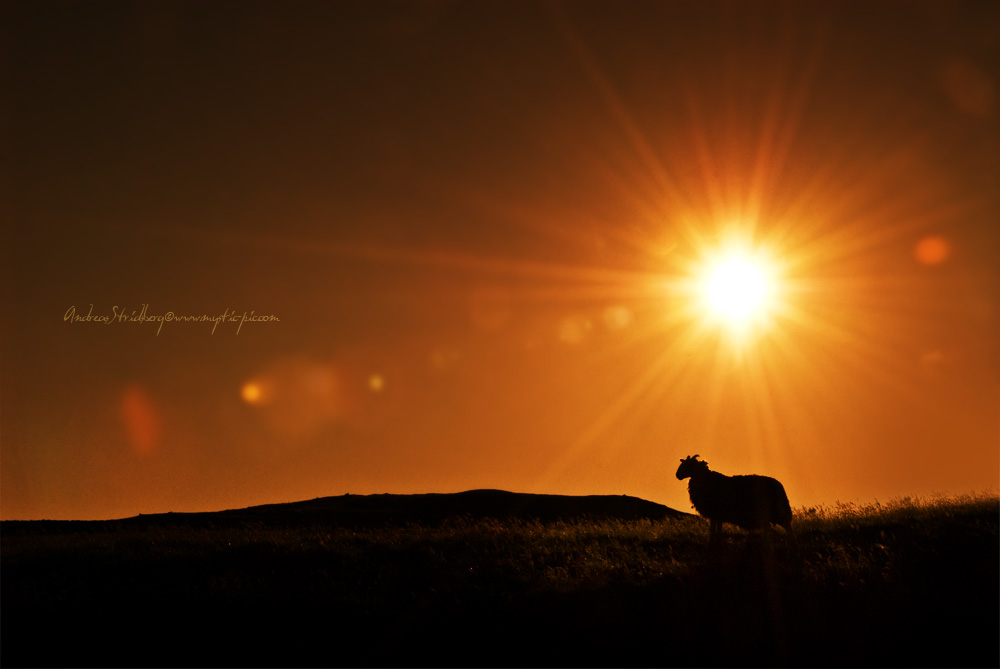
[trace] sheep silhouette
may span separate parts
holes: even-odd
[[[710,470],[706,461],[698,460],[698,454],[681,460],[676,475],[679,480],[690,478],[688,488],[691,501],[698,513],[710,520],[710,532],[713,539],[720,535],[723,523],[730,523],[748,530],[759,530],[769,528],[772,523],[779,525],[790,531],[792,514],[788,499],[782,484],[774,478],[757,475],[729,476]]]

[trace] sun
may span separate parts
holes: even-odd
[[[734,332],[744,333],[753,328],[765,324],[774,306],[777,284],[775,265],[763,251],[736,245],[708,254],[701,265],[696,282],[698,299],[703,313],[711,322],[719,324]]]

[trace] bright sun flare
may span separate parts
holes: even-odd
[[[774,293],[774,280],[771,268],[764,258],[746,250],[732,249],[707,261],[698,282],[700,298],[706,311],[711,318],[733,329],[741,331],[752,325],[760,323],[768,314]]]

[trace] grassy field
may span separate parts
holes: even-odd
[[[1000,662],[1000,502],[995,494],[797,511],[794,537],[779,530],[758,537],[732,528],[721,543],[710,546],[706,522],[696,518],[652,520],[579,519],[567,521],[455,517],[424,523],[353,526],[311,518],[306,522],[189,523],[160,516],[146,523],[3,523],[0,527],[2,602],[0,660],[4,666],[344,666],[348,665],[575,666],[998,666]]]

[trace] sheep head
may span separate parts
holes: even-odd
[[[677,470],[676,475],[677,479],[682,480],[704,471],[708,471],[708,465],[707,461],[698,460],[698,454],[680,459],[680,465]]]

